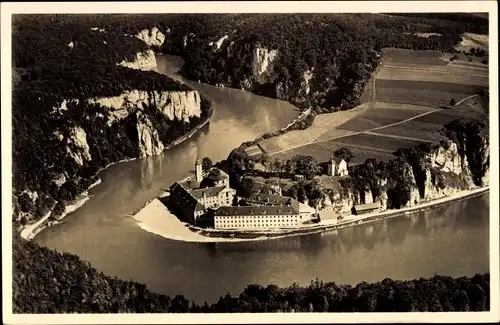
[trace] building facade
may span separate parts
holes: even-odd
[[[327,166],[328,169],[327,174],[330,176],[338,176],[342,177],[344,176],[348,176],[348,165],[347,163],[344,159],[340,159],[332,156]]]
[[[227,206],[219,208],[215,213],[214,218],[214,225],[215,229],[254,230],[259,230],[285,228],[295,228],[312,219],[315,213],[315,209],[299,202],[293,198],[275,195],[254,194],[247,201],[248,206],[238,206],[240,207]]]
[[[195,179],[187,178],[181,181],[174,183],[170,188],[170,198],[187,220],[193,223],[210,208],[215,210],[222,206],[231,205],[236,192],[235,190],[229,187],[229,176],[219,169],[213,168],[208,172],[206,177],[203,173],[201,166],[201,161],[197,160],[195,167]],[[203,182],[204,178],[209,178],[214,186],[200,188],[200,184]]]

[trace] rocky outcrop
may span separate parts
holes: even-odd
[[[163,92],[153,91],[149,92],[138,90],[123,92],[120,96],[97,98],[88,100],[89,103],[98,104],[109,109],[108,121],[108,125],[112,125],[115,121],[120,120],[128,116],[131,111],[140,110],[144,105],[148,106],[152,105],[159,112],[169,119],[172,120],[176,119],[181,121],[189,122],[192,117],[201,117],[201,100],[198,91],[191,90],[187,91],[167,91]]]
[[[71,130],[70,137],[66,139],[67,147],[67,151],[69,155],[73,158],[78,165],[83,165],[85,161],[89,161],[92,159],[89,151],[89,147],[87,141],[86,133],[80,126],[76,126]]]
[[[274,66],[273,63],[278,57],[279,53],[278,50],[270,50],[266,48],[260,47],[260,45],[256,45],[253,49],[252,56],[252,70],[253,76],[256,82],[262,84],[268,83],[273,81],[272,71]]]
[[[224,41],[228,39],[229,37],[230,36],[226,35],[225,36],[219,39],[218,41],[214,42],[210,42],[209,45],[210,46],[214,47],[215,50],[219,50],[224,42]]]
[[[322,190],[323,194],[315,208],[319,210],[333,210],[340,214],[349,213],[354,204],[368,204],[374,202],[380,202],[382,211],[387,209],[390,202],[389,208],[400,208],[416,206],[423,201],[430,201],[442,198],[466,190],[475,188],[480,185],[475,184],[469,163],[466,154],[461,155],[457,143],[450,141],[445,141],[433,147],[423,158],[420,166],[415,160],[413,168],[409,163],[403,163],[392,181],[381,179],[374,185],[377,189],[377,195],[373,195],[372,189],[366,189],[361,192],[348,188],[344,188],[342,193],[329,190]],[[481,179],[483,187],[489,184],[489,145],[488,140],[484,138],[478,155],[475,159],[479,159],[485,175]],[[402,204],[395,204],[397,202]]]
[[[313,79],[314,75],[312,71],[311,70],[307,70],[309,71],[304,72],[303,77],[304,80],[302,81],[301,86],[302,89],[306,96],[307,95],[310,93],[310,81]]]
[[[139,147],[140,157],[144,157],[158,155],[163,151],[164,147],[163,143],[160,141],[157,130],[153,126],[151,122],[148,117],[138,112],[137,115],[137,123],[138,143]]]
[[[139,53],[137,53],[136,57],[131,61],[124,61],[126,60],[116,64],[118,65],[129,68],[140,70],[151,70],[155,68],[157,64],[156,63],[156,59],[153,50],[147,50],[147,51]]]
[[[148,46],[161,47],[164,43],[166,36],[156,27],[151,28],[153,29],[145,29],[139,32],[136,36],[138,38],[145,42]]]

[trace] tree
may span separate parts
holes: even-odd
[[[202,160],[202,168],[204,172],[208,171],[209,170],[213,167],[213,163],[211,159],[208,157],[204,157]]]
[[[244,178],[240,185],[239,190],[238,196],[245,197],[249,197],[253,194],[252,191],[255,184],[255,182],[253,179],[249,178],[245,177],[247,178]]]
[[[346,162],[350,162],[350,161],[354,156],[350,149],[348,148],[343,147],[334,151],[334,156],[340,159],[342,159],[346,161]]]
[[[320,168],[313,157],[305,155],[297,155],[292,158],[292,160],[296,167],[295,168],[295,173],[299,175],[303,175],[307,178],[310,179],[314,177],[320,170]]]

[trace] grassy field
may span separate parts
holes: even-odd
[[[488,119],[488,100],[475,95],[480,91],[488,88],[488,70],[487,65],[459,60],[449,62],[451,54],[434,51],[418,51],[385,49],[383,62],[369,92],[372,102],[357,114],[343,123],[339,124],[329,125],[326,119],[313,130],[297,131],[302,141],[282,143],[274,147],[267,145],[268,154],[287,159],[299,154],[311,155],[319,161],[326,161],[337,148],[344,147],[350,148],[355,157],[350,163],[354,164],[362,163],[368,158],[375,158],[386,161],[393,158],[392,153],[399,148],[411,147],[423,142],[435,142],[444,138],[440,131],[446,123],[458,118]],[[448,108],[452,98],[459,104],[454,107]]]

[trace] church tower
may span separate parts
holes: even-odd
[[[336,172],[336,162],[333,156],[332,156],[329,163],[328,164],[328,175],[331,176],[335,176]]]
[[[195,170],[196,180],[199,184],[203,180],[203,176],[202,161],[199,159],[197,159],[195,165]]]

